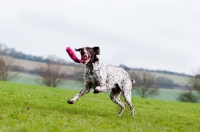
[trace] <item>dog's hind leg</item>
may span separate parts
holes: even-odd
[[[131,114],[132,115],[134,115],[134,107],[131,101],[131,90],[125,90],[124,92],[123,90],[123,95],[130,108]]]
[[[121,116],[125,109],[125,105],[120,99],[121,89],[118,88],[120,87],[114,87],[116,88],[112,88],[110,94],[110,98],[114,103],[118,104],[121,108],[121,109],[118,114],[120,116]]]

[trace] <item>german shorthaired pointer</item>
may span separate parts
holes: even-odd
[[[134,113],[134,107],[131,101],[131,97],[132,83],[135,83],[135,81],[131,79],[128,73],[123,69],[117,66],[107,65],[100,61],[99,60],[97,56],[98,55],[100,54],[100,50],[99,47],[95,47],[91,48],[89,47],[85,47],[83,48],[75,49],[75,50],[80,52],[81,56],[82,63],[85,65],[84,80],[84,85],[83,89],[70,100],[67,101],[67,103],[72,104],[76,101],[82,96],[88,93],[92,87],[94,89],[94,93],[106,92],[109,89],[111,89],[110,95],[110,99],[121,107],[121,109],[118,114],[120,116],[124,112],[125,108],[125,103],[123,103],[120,99],[120,94],[122,93],[125,98],[126,101],[130,107],[131,115],[135,114]]]

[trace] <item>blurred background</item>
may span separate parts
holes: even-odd
[[[67,74],[56,74],[62,80],[62,84],[58,85],[60,87],[76,89],[80,89],[82,85],[82,77],[84,69],[83,65],[74,63],[69,57],[65,50],[68,45],[72,48],[90,47],[99,46],[101,51],[99,56],[100,60],[108,64],[120,66],[127,70],[133,78],[137,78],[141,83],[143,79],[139,76],[149,76],[149,72],[154,79],[150,88],[154,86],[165,91],[156,92],[158,93],[153,97],[158,99],[175,100],[179,98],[180,93],[187,93],[192,95],[192,90],[195,95],[197,90],[191,82],[192,78],[198,77],[200,64],[199,50],[200,34],[200,1],[196,0],[189,1],[185,0],[150,0],[122,0],[103,0],[99,1],[85,0],[78,0],[74,1],[70,0],[17,0],[0,0],[0,52],[1,80],[21,83],[44,84],[45,70],[49,64],[62,66],[53,69],[62,69],[60,72]],[[46,86],[55,86],[50,84]],[[143,87],[142,84],[137,87]],[[135,90],[136,95],[138,90]],[[172,93],[175,94],[172,98]]]

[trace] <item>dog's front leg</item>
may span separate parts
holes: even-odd
[[[108,90],[108,86],[105,84],[101,84],[103,85],[97,86],[94,90],[95,95],[96,93],[105,92]]]
[[[99,81],[99,86],[97,86],[94,90],[95,95],[96,93],[105,92],[107,91],[109,87],[108,87],[107,83],[109,82],[106,83],[106,77],[107,79],[106,75],[107,76],[106,72],[105,72],[102,70],[100,70],[99,74],[97,71],[96,75],[97,73],[98,83]]]
[[[68,104],[72,104],[77,101],[80,97],[86,94],[90,91],[91,88],[89,87],[84,87],[79,93],[74,96],[74,98],[72,98],[72,99],[67,101]]]
[[[106,80],[108,75],[107,74],[105,66],[101,67],[103,68],[97,68],[95,69],[99,69],[95,71],[95,75],[97,79],[97,81],[99,85],[100,86],[97,86],[94,90],[95,95],[96,93],[105,92],[109,89],[108,88]]]

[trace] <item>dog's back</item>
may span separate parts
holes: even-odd
[[[122,68],[118,66],[108,65],[107,65],[104,63],[100,61],[94,64],[94,71],[96,76],[98,76],[97,78],[102,80],[98,80],[98,81],[105,82],[107,86],[107,88],[111,89],[115,87],[115,86],[117,83],[119,87],[120,86],[121,91],[123,88],[130,89],[132,89],[132,82],[130,77],[128,73]],[[124,84],[124,87],[123,86]]]
[[[112,83],[109,85],[119,84],[117,85],[121,86],[126,83],[126,85],[128,84],[130,85],[129,88],[132,89],[132,84],[131,79],[129,75],[123,68],[116,66],[111,65],[107,65],[106,67],[108,76],[107,77],[108,82]],[[123,89],[123,87],[119,87],[122,89]]]

